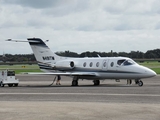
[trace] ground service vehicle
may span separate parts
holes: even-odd
[[[0,86],[3,87],[5,86],[3,85],[8,85],[10,87],[15,86],[13,87],[17,87],[19,83],[19,80],[15,78],[15,71],[3,70],[1,71],[0,72]]]

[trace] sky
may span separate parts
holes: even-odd
[[[155,49],[160,48],[160,0],[0,0],[0,54],[6,53],[11,54],[31,54],[32,51],[28,43],[20,43],[6,42],[5,40],[10,38],[13,39],[23,40],[25,41],[29,38],[34,38],[32,37],[40,38],[45,41],[46,40],[50,41],[46,43],[53,52],[64,51],[68,50],[73,52],[80,53],[88,51],[106,52],[110,52],[112,50],[115,52],[122,52],[139,51],[144,52]]]

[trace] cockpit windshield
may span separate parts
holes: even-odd
[[[117,63],[119,65],[124,65],[124,66],[136,64],[136,62],[135,62],[131,59],[120,59],[122,60],[118,60]]]
[[[137,63],[130,59],[128,60],[127,60],[122,64],[125,66],[136,64]]]
[[[117,63],[119,65],[120,65],[126,60],[124,59],[120,59],[122,60],[118,60]]]

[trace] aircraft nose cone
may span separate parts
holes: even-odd
[[[157,75],[155,71],[154,71],[149,68],[142,66],[141,67],[144,71],[145,76],[148,77],[153,77]]]
[[[156,72],[150,69],[149,69],[146,71],[149,76],[152,77],[156,76],[157,75]]]
[[[157,75],[156,72],[152,71],[153,76],[156,76]]]

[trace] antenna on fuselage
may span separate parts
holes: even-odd
[[[98,54],[96,55],[100,58],[102,57]]]
[[[44,41],[45,43],[50,41],[48,40]]]

